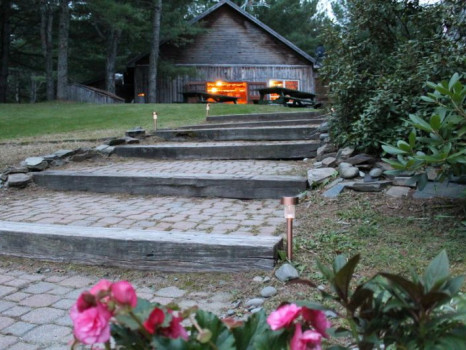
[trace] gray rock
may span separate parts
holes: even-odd
[[[255,308],[263,306],[264,300],[263,298],[254,298],[252,299],[248,299],[250,300],[246,301],[245,306],[247,308]]]
[[[323,166],[322,162],[320,160],[319,162],[315,162],[313,165],[314,168],[322,168]]]
[[[65,165],[67,162],[63,159],[59,159],[59,158],[54,160],[49,164],[54,167],[59,167]]]
[[[33,177],[29,174],[17,173],[19,174],[12,174],[8,175],[8,179],[7,183],[8,187],[25,188],[32,178]]]
[[[359,177],[363,177],[364,178],[366,174],[362,171],[359,170]]]
[[[81,162],[92,158],[96,156],[97,154],[98,153],[93,150],[83,150],[70,157],[70,161],[79,162]]]
[[[322,132],[326,132],[329,131],[329,126],[328,122],[324,122],[322,123],[321,123],[318,129],[318,130]]]
[[[466,185],[452,183],[442,182],[444,183],[434,182],[429,182],[422,191],[416,190],[413,195],[413,198],[462,198],[463,194],[466,189]]]
[[[249,311],[253,314],[259,312],[262,310],[262,307],[259,307],[255,308]]]
[[[98,146],[94,149],[98,152],[105,155],[109,155],[113,153],[114,149],[114,147],[112,146],[110,146],[103,144]]]
[[[338,170],[339,172],[345,168],[348,168],[353,166],[350,163],[342,162],[338,165]]]
[[[411,190],[409,187],[395,186],[393,186],[387,190],[386,195],[390,197],[397,198],[409,197],[408,196]]]
[[[128,144],[139,144],[140,142],[141,141],[137,138],[125,136],[125,143]]]
[[[337,184],[326,191],[322,194],[323,197],[328,198],[336,198],[344,189],[346,185],[339,183],[341,184]]]
[[[291,264],[285,263],[280,268],[276,270],[275,274],[276,278],[283,282],[285,282],[289,280],[294,279],[299,277],[299,273],[298,272]]]
[[[271,278],[267,276],[263,278],[263,283],[266,283],[270,281],[271,279]]]
[[[336,152],[336,147],[332,144],[331,144],[328,143],[321,146],[317,149],[316,156],[318,161],[321,160],[324,155],[327,154],[331,153]]]
[[[322,140],[324,140],[328,138],[329,138],[329,134],[327,133],[322,133],[319,135],[319,139]]]
[[[370,176],[374,178],[377,178],[381,176],[383,172],[383,170],[379,168],[373,168],[369,173]]]
[[[254,282],[261,283],[263,282],[263,278],[260,276],[255,276],[253,279]]]
[[[350,188],[356,191],[361,192],[379,192],[383,190],[386,187],[391,184],[391,181],[377,181],[375,182],[355,182],[352,186],[348,186],[348,188]]]
[[[235,311],[231,309],[229,309],[229,311],[228,309],[226,313],[227,315],[228,316],[233,316],[235,313]]]
[[[326,179],[331,177],[337,174],[336,170],[332,168],[319,168],[317,169],[310,169],[308,172],[308,180],[309,184],[311,187],[318,184],[322,182]]]
[[[129,130],[125,132],[125,136],[133,138],[144,138],[146,133],[146,131],[141,127],[136,127],[136,128]]]
[[[28,169],[36,171],[40,171],[45,170],[48,166],[48,162],[42,157],[30,157],[26,159],[25,158],[25,163]]]
[[[359,174],[359,169],[351,166],[352,167],[345,167],[340,170],[340,176],[345,179],[351,179],[357,177]]]
[[[63,158],[68,157],[76,153],[76,150],[71,150],[61,149],[63,150],[59,150],[54,153],[58,158]]]
[[[49,155],[44,155],[43,157],[46,161],[50,162],[56,159],[58,159],[58,156],[55,154],[47,154]]]
[[[344,148],[339,150],[337,154],[337,159],[345,160],[346,159],[350,157],[354,152],[355,151],[354,148],[350,147],[346,147]]]
[[[323,159],[322,162],[323,167],[334,167],[332,166],[336,165],[336,158],[334,157],[327,157]]]
[[[337,178],[328,184],[323,188],[328,189],[329,189],[335,186],[341,182],[343,181],[343,179],[339,177]]]
[[[262,297],[267,298],[271,297],[277,294],[277,289],[272,286],[268,286],[264,288],[263,288],[260,293]]]
[[[392,179],[392,181],[393,185],[398,186],[402,186],[414,188],[416,187],[416,181],[411,181],[411,177],[397,176]]]
[[[106,145],[112,146],[121,145],[126,143],[126,139],[124,138],[114,138],[105,142]]]
[[[357,155],[347,159],[346,162],[347,162],[353,165],[361,164],[365,163],[374,164],[377,160],[376,158],[370,155],[363,153]]]
[[[375,166],[382,169],[384,171],[394,170],[392,166],[391,165],[387,163],[382,161],[379,161],[375,163]]]

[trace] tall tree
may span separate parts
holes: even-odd
[[[9,58],[10,50],[10,17],[11,1],[7,0],[3,0],[1,3],[0,13],[1,27],[0,50],[1,54],[0,83],[0,103],[5,103],[7,95]]]
[[[153,11],[152,34],[150,51],[149,64],[149,80],[148,103],[156,103],[156,93],[157,88],[156,84],[157,80],[157,66],[159,54],[160,38],[161,15],[162,9],[162,0],[153,0]]]
[[[48,101],[54,100],[55,96],[54,88],[53,65],[53,17],[53,5],[51,1],[41,0],[40,5],[41,22],[40,29],[42,51],[45,61],[46,87],[46,97]]]
[[[57,76],[57,99],[62,100],[66,100],[68,96],[68,44],[70,16],[69,11],[69,0],[60,0],[59,6],[60,6],[58,41],[58,53]]]

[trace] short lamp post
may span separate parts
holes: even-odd
[[[209,117],[210,105],[210,103],[207,103],[206,106],[206,117]]]
[[[154,126],[154,130],[157,131],[157,120],[158,116],[157,112],[154,111],[152,114],[153,118]]]
[[[280,203],[284,205],[284,216],[287,221],[287,257],[290,262],[293,257],[293,220],[295,217],[295,207],[298,203],[298,197],[283,197]]]

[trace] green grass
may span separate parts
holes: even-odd
[[[205,121],[206,112],[204,104],[124,104],[102,105],[78,103],[66,103],[54,102],[52,103],[26,104],[0,104],[0,140],[11,140],[21,138],[33,138],[54,135],[60,135],[72,133],[77,134],[81,137],[92,137],[94,132],[98,131],[114,136],[115,132],[122,132],[137,125],[149,130],[153,130],[152,112],[156,110],[159,116],[158,125],[161,128],[177,127],[182,125],[197,124]],[[210,115],[243,114],[266,112],[293,112],[294,110],[276,106],[211,104]]]

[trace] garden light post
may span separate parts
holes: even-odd
[[[284,216],[287,221],[287,259],[291,262],[293,255],[293,220],[295,217],[295,207],[298,202],[298,197],[283,197],[280,203],[284,205]]]
[[[210,103],[207,103],[206,106],[206,117],[210,116],[209,115],[210,107]]]
[[[154,129],[156,132],[157,128],[157,119],[158,117],[157,112],[154,111],[152,115],[153,115]]]

